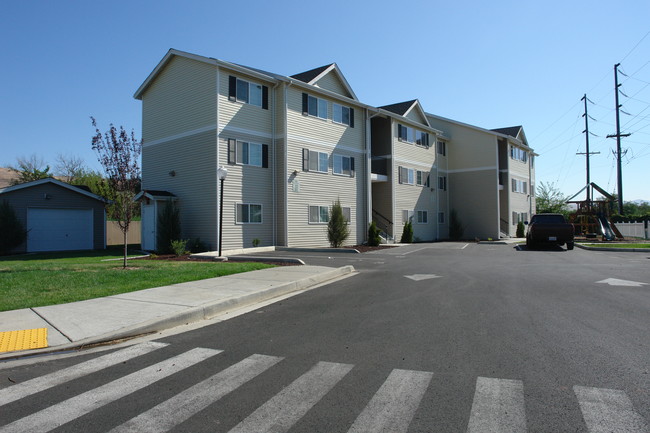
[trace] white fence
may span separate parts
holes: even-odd
[[[634,237],[648,239],[648,230],[645,226],[644,222],[635,222],[633,223],[615,223],[615,225],[624,237]]]

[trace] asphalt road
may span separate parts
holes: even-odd
[[[0,368],[0,431],[43,431],[64,423],[57,431],[141,431],[165,431],[218,432],[239,431],[344,432],[348,431],[469,432],[525,431],[546,432],[648,431],[650,404],[650,254],[601,252],[555,248],[533,251],[511,245],[439,244],[419,244],[362,254],[341,254],[278,252],[272,254],[302,258],[307,264],[335,266],[353,264],[359,274],[212,325],[155,341],[168,346],[147,348],[150,352],[120,362],[111,359],[117,352],[84,355]],[[47,373],[64,382],[16,401],[2,401],[2,395],[21,382],[36,378],[35,383],[48,383]],[[67,380],[64,367],[80,375],[82,362],[99,358],[106,355],[108,367],[89,366],[90,373]],[[213,389],[215,382],[227,388]]]

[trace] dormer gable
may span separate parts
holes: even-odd
[[[378,108],[397,114],[417,123],[430,127],[427,117],[421,105],[417,99],[394,104],[386,105]]]
[[[351,87],[341,72],[336,63],[333,63],[328,65],[323,66],[291,76],[292,78],[306,83],[335,93],[351,99],[358,100]]]

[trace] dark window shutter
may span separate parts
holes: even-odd
[[[262,108],[264,109],[268,109],[269,96],[268,93],[268,87],[266,86],[262,86]]]
[[[303,148],[303,165],[302,170],[305,171],[309,171],[309,149]]]
[[[349,176],[354,177],[355,175],[355,159],[356,158],[352,157],[350,159],[350,165],[351,175]]]
[[[354,128],[354,109],[352,108],[350,108],[350,127]]]
[[[306,93],[302,93],[302,113],[304,114],[308,114],[308,94]]]
[[[236,86],[237,78],[234,76],[229,76],[229,100],[236,101]]]
[[[267,164],[269,163],[268,158],[269,154],[268,149],[268,145],[264,144],[262,146],[262,167],[264,168],[268,168],[269,165]]]
[[[426,177],[426,181],[425,185],[426,187],[430,187],[430,176],[428,173]]]
[[[425,133],[425,145],[428,149],[429,145],[429,134],[427,133]]]
[[[401,124],[398,124],[398,138],[401,142],[402,138],[402,130],[403,128]]]
[[[236,162],[236,140],[234,139],[228,139],[228,164],[235,164]]]
[[[398,168],[398,181],[400,184],[403,183],[402,174],[402,168],[400,165]]]

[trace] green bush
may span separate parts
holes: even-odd
[[[376,246],[380,245],[381,240],[380,236],[380,232],[376,225],[377,224],[373,221],[372,221],[368,230],[368,245],[371,246]]]
[[[181,233],[180,212],[176,204],[173,200],[169,199],[161,211],[158,216],[157,239],[158,254],[169,254],[174,252],[171,246],[173,241],[178,241],[181,237]]]
[[[196,253],[209,251],[209,250],[206,244],[198,238],[192,238],[187,241],[186,248],[192,253]]]
[[[327,229],[329,243],[333,248],[337,248],[341,246],[349,236],[349,229],[348,224],[344,217],[341,205],[339,199],[334,203],[333,203]]]
[[[18,218],[13,208],[5,199],[0,205],[0,254],[6,254],[23,243],[26,240],[27,232],[21,222]]]
[[[262,241],[258,238],[254,238],[252,241],[252,244],[254,248],[258,247],[261,242]]]
[[[400,243],[412,243],[413,241],[413,230],[412,223],[409,221],[404,224],[403,230],[401,238]]]
[[[516,234],[516,236],[517,238],[521,238],[526,237],[525,232],[524,222],[519,221],[517,225]]]
[[[187,252],[186,250],[187,240],[173,240],[175,241],[171,241],[171,246],[170,244],[171,249],[176,256],[179,257],[186,254]]]

